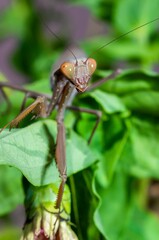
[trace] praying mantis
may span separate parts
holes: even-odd
[[[56,208],[60,210],[61,203],[63,195],[64,189],[65,184],[67,179],[67,169],[65,147],[65,136],[64,115],[66,108],[68,108],[77,111],[81,111],[89,113],[95,115],[97,119],[93,129],[88,140],[88,144],[90,144],[95,131],[98,126],[101,116],[101,112],[96,110],[90,109],[85,109],[78,107],[71,106],[70,104],[73,98],[78,92],[82,93],[93,89],[107,81],[107,80],[112,79],[118,74],[119,74],[119,70],[114,71],[112,74],[105,78],[101,79],[97,82],[89,86],[89,82],[95,71],[97,66],[95,59],[88,57],[82,56],[84,57],[78,56],[78,52],[76,55],[70,48],[67,49],[72,56],[72,59],[61,64],[61,65],[55,72],[51,74],[51,82],[52,96],[49,95],[33,91],[28,90],[21,87],[12,85],[7,83],[0,83],[0,91],[9,106],[9,101],[5,92],[3,88],[11,88],[23,92],[25,95],[24,99],[22,103],[21,110],[20,114],[14,119],[3,127],[0,131],[1,132],[9,126],[11,129],[18,126],[18,125],[28,114],[33,113],[33,117],[36,118],[40,117],[45,118],[49,116],[57,106],[57,115],[56,119],[57,123],[57,134],[55,154],[55,159],[58,170],[60,175],[61,181],[58,192],[57,197],[56,204]],[[97,49],[91,56],[103,48],[130,33],[155,21],[159,20],[159,18],[156,18],[122,35]],[[27,98],[32,98],[36,100],[29,106],[25,108]]]

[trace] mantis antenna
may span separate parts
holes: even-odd
[[[44,19],[40,17],[41,20],[44,25],[51,34],[57,39],[61,41],[63,40],[48,26],[44,20]],[[76,61],[76,64],[78,62],[77,58],[73,52],[69,47],[65,48],[72,54]]]
[[[96,49],[95,51],[91,53],[87,59],[91,57],[90,56],[94,55],[95,54],[102,49],[114,42],[115,42],[129,34],[147,25],[149,25],[149,24],[159,20],[159,17],[156,18],[150,21],[146,22],[146,23],[139,26],[121,35],[116,38],[113,39],[109,42]]]

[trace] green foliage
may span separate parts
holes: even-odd
[[[59,178],[59,174],[57,170],[54,158],[54,154],[56,133],[56,125],[55,121],[49,120],[38,122],[20,130],[13,130],[11,133],[7,131],[3,131],[1,135],[1,140],[0,151],[3,157],[0,160],[0,164],[6,164],[15,167],[20,170],[27,179],[31,183],[36,186],[49,183],[56,182]],[[69,160],[67,164],[67,168],[68,176],[71,175],[88,167],[96,161],[96,156],[92,153],[87,145],[86,141],[84,140],[74,132],[70,130],[68,134],[69,135],[67,140],[66,147],[67,151],[66,156]],[[78,162],[78,166],[76,163],[74,159]],[[81,146],[82,151],[78,148]],[[36,174],[34,173],[36,168]],[[19,151],[16,150],[19,149]]]
[[[65,116],[66,134],[67,170],[72,198],[72,221],[77,227],[76,231],[80,240],[87,239],[99,239],[122,240],[130,239],[145,240],[157,240],[159,233],[158,227],[159,221],[158,217],[149,210],[148,204],[150,196],[148,191],[152,179],[159,180],[159,150],[158,146],[159,138],[159,74],[153,71],[158,63],[159,46],[158,35],[156,29],[157,21],[126,36],[115,43],[104,48],[98,53],[94,55],[98,63],[98,68],[93,79],[95,81],[108,75],[111,70],[119,67],[123,69],[116,78],[106,82],[96,90],[77,95],[73,105],[99,110],[103,113],[101,120],[90,147],[86,144],[95,123],[96,118],[86,113],[67,112]],[[49,119],[36,122],[31,122],[29,118],[20,125],[21,129],[15,129],[10,132],[6,130],[0,134],[0,212],[1,216],[10,212],[23,201],[24,197],[21,183],[21,179],[24,175],[32,185],[39,186],[60,181],[59,174],[54,159],[54,155],[56,136],[56,123],[52,118],[56,116],[52,115]],[[2,13],[0,27],[6,30],[1,32],[1,38],[11,33],[19,37],[19,45],[13,58],[13,63],[23,72],[35,81],[26,88],[50,94],[48,79],[52,63],[63,49],[63,45],[53,40],[51,41],[45,39],[41,25],[30,1],[15,1],[12,7],[12,12],[7,9]],[[129,0],[113,1],[107,0],[81,1],[72,1],[72,4],[87,6],[93,14],[109,26],[111,34],[92,38],[81,43],[82,47],[89,54],[119,35],[124,33],[157,17],[159,1],[139,1]],[[7,94],[12,102],[12,111],[8,115],[1,117],[1,127],[18,114],[22,98],[22,94],[7,89]],[[5,233],[1,233],[0,239],[9,239]],[[1,103],[1,112],[5,109],[6,105]],[[30,34],[31,28],[35,30]],[[4,76],[0,75],[3,81]]]
[[[21,230],[18,229],[14,227],[15,228],[8,226],[7,228],[1,231],[0,236],[0,240],[5,240],[3,239],[8,240],[12,239],[10,238],[15,239],[20,239]]]
[[[6,167],[6,162],[5,165],[1,165],[0,170],[1,181],[0,182],[0,190],[1,188],[0,195],[0,201],[1,205],[0,210],[0,214],[1,216],[13,210],[18,204],[22,204],[23,202],[23,194],[21,180],[21,173],[17,169],[7,166]],[[17,193],[16,189],[19,189],[18,194]]]

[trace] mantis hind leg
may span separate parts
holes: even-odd
[[[8,114],[10,112],[11,106],[11,102],[10,102],[8,97],[5,92],[2,88],[1,86],[0,88],[0,92],[3,98],[6,102],[7,103],[7,107],[6,110],[1,113],[3,115]]]
[[[75,111],[83,112],[97,116],[96,117],[96,121],[94,126],[91,132],[90,136],[88,140],[88,144],[90,144],[94,135],[95,132],[99,124],[100,120],[102,116],[102,112],[98,110],[89,109],[73,106],[69,106],[68,109]]]
[[[20,114],[25,108],[27,99],[30,97],[31,97],[29,92],[25,93],[25,95],[20,108]]]

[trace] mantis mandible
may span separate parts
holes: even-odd
[[[96,69],[97,64],[94,58],[88,57],[79,57],[77,53],[76,55],[70,48],[66,48],[71,54],[73,58],[70,60],[64,62],[55,72],[51,74],[51,80],[52,96],[34,91],[30,91],[20,87],[5,83],[0,83],[0,91],[4,98],[7,102],[9,107],[9,101],[3,89],[5,87],[14,89],[23,92],[25,95],[22,105],[21,109],[21,113],[13,120],[4,126],[0,131],[1,133],[6,127],[10,126],[10,129],[17,126],[21,120],[23,120],[29,113],[33,113],[35,115],[32,117],[41,117],[45,118],[49,116],[56,107],[58,107],[56,121],[57,119],[57,134],[55,154],[55,159],[58,170],[60,175],[61,181],[58,192],[56,203],[56,208],[60,209],[64,188],[67,178],[66,162],[65,145],[65,134],[64,119],[64,115],[66,108],[68,108],[77,111],[77,110],[86,112],[92,114],[94,114],[97,118],[95,125],[91,133],[88,143],[90,143],[100,120],[101,112],[96,110],[89,109],[85,109],[77,107],[70,106],[70,102],[78,91],[82,93],[91,89],[93,89],[110,79],[113,79],[119,72],[118,70],[113,72],[110,76],[102,79],[88,87],[91,78]],[[114,39],[113,40],[97,49],[91,56],[98,51],[121,38],[130,33],[155,21],[159,20],[159,18],[157,18],[144,24]],[[24,110],[25,103],[28,97],[35,99],[33,103]],[[51,30],[47,27],[51,33],[57,37]]]

